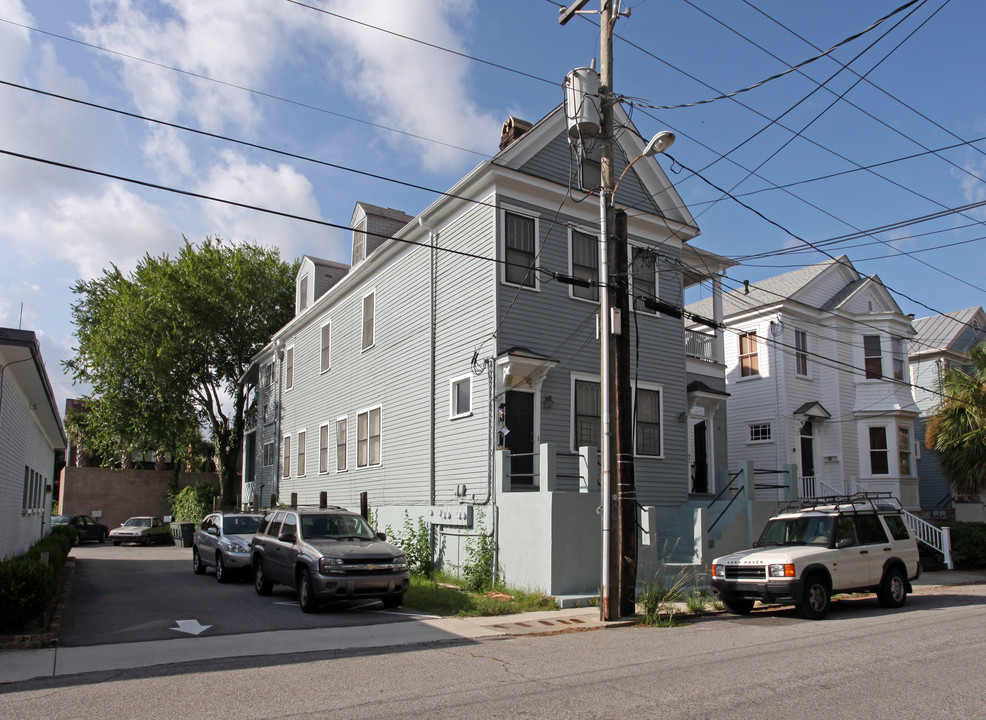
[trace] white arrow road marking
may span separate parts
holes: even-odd
[[[197,619],[189,619],[187,620],[180,620],[176,621],[178,626],[170,629],[196,636],[213,626],[210,625],[201,625]]]

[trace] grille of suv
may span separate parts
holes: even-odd
[[[756,566],[728,565],[725,567],[726,579],[766,579],[766,571],[764,566]]]
[[[397,572],[393,566],[393,558],[388,556],[372,558],[344,559],[343,564],[344,572],[349,575],[369,575],[378,574],[386,572]]]

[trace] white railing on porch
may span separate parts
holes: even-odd
[[[843,489],[837,488],[828,483],[813,476],[801,476],[801,498],[813,498],[823,496],[835,496],[847,494]]]
[[[940,552],[943,556],[946,567],[950,570],[954,569],[951,553],[951,539],[949,527],[938,527],[905,510],[903,514],[906,521],[911,530],[920,541]]]
[[[712,361],[716,361],[715,345],[716,335],[692,330],[686,330],[685,339],[685,345],[686,355],[692,357],[704,360]]]

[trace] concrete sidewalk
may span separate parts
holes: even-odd
[[[179,637],[169,640],[74,647],[4,650],[0,651],[0,685],[38,678],[67,676],[91,672],[122,670],[193,661],[203,661],[243,657],[283,655],[308,652],[358,650],[406,646],[449,641],[467,641],[500,636],[562,632],[626,626],[634,621],[602,622],[597,608],[582,608],[499,616],[439,618],[408,613],[412,619],[406,622],[379,625],[281,631],[219,636],[202,635]],[[927,573],[913,583],[915,592],[932,592],[934,588],[986,583],[986,571],[943,571]]]

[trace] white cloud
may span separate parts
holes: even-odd
[[[0,286],[0,327],[15,328],[22,327],[27,329],[35,326],[38,315],[38,306],[37,302],[42,293],[41,289],[38,285],[24,281],[18,281],[5,286]]]
[[[471,98],[474,94],[470,85],[470,61],[409,41],[341,20],[336,19],[323,25],[336,41],[331,47],[334,63],[329,73],[345,78],[351,95],[369,107],[377,122],[449,144],[472,149],[494,146],[499,137],[500,122],[492,114],[482,111]],[[476,6],[472,0],[408,0],[398,3],[368,3],[363,0],[342,0],[331,5],[333,12],[447,48],[467,52],[463,39]],[[412,144],[425,166],[434,171],[454,169],[473,160],[460,151],[425,141],[387,135],[387,140],[399,149]]]
[[[203,194],[299,216],[319,220],[321,215],[312,185],[307,178],[286,164],[281,164],[275,167],[258,163],[252,163],[236,152],[227,151],[222,154],[222,162],[212,167],[197,191]],[[306,253],[315,253],[327,257],[335,257],[341,248],[342,239],[339,231],[315,224],[290,220],[225,204],[209,203],[205,208],[207,223],[217,227],[216,233],[234,242],[255,241],[262,245],[279,247],[285,261]]]

